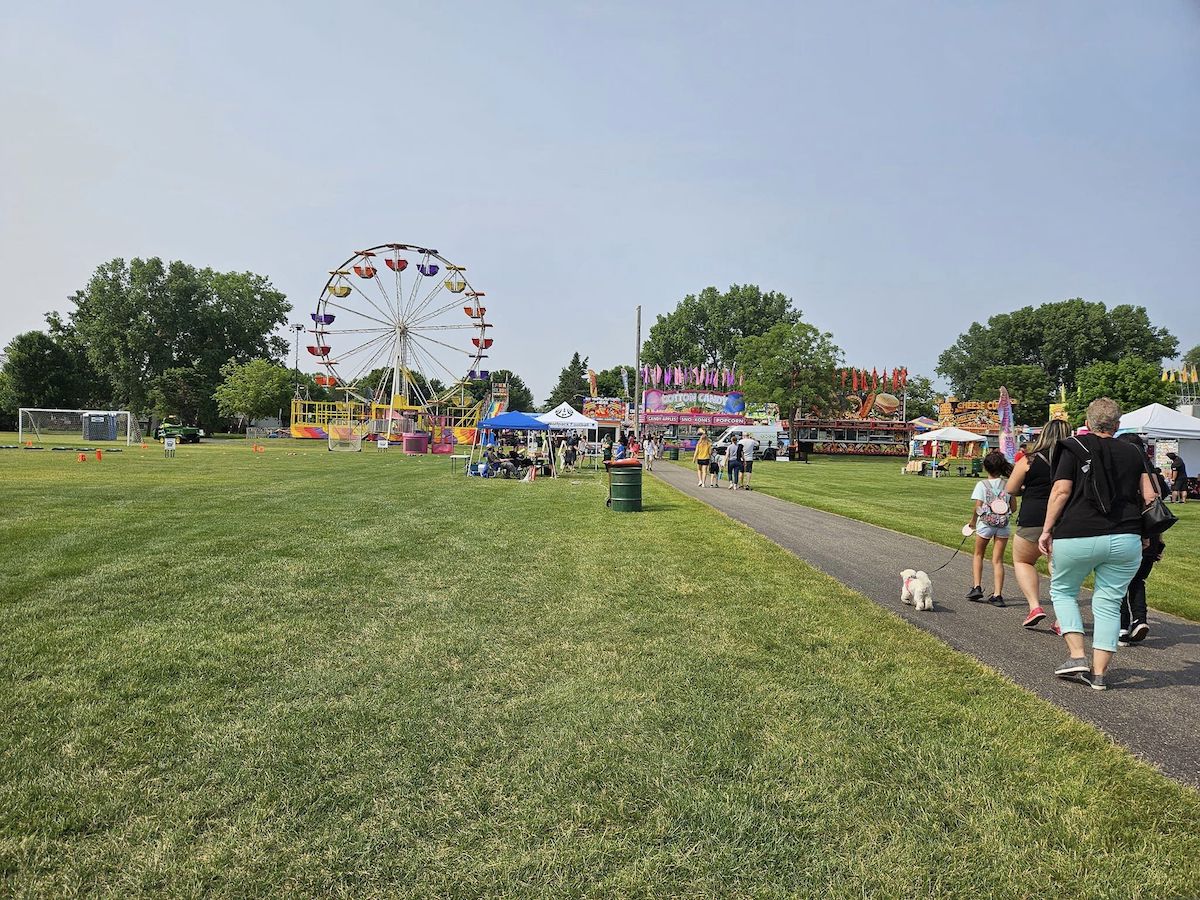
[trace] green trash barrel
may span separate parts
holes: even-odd
[[[610,505],[614,511],[625,512],[636,512],[642,510],[642,467],[638,466],[612,466],[609,470],[610,483],[609,487]]]
[[[666,451],[666,458],[671,461],[679,461],[679,448],[671,448]]]

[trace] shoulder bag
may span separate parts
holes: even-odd
[[[1143,453],[1143,466],[1155,489],[1155,498],[1143,510],[1141,515],[1142,523],[1142,533],[1145,538],[1160,535],[1174,525],[1178,520],[1177,516],[1167,507],[1161,496],[1155,475],[1150,469],[1147,459]]]

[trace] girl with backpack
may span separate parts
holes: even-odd
[[[974,505],[970,525],[975,531],[975,542],[973,558],[973,586],[965,598],[974,602],[984,602],[982,583],[983,560],[989,542],[993,542],[993,594],[985,601],[1000,607],[1005,606],[1002,594],[1005,573],[1003,559],[1010,532],[1011,497],[1006,488],[1006,480],[1012,472],[1012,466],[1000,450],[993,450],[983,459],[983,467],[989,478],[977,482],[972,494]]]

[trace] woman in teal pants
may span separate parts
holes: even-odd
[[[1141,451],[1132,445],[1112,438],[1119,425],[1120,409],[1114,400],[1103,398],[1093,401],[1087,409],[1087,424],[1091,434],[1063,439],[1056,451],[1055,479],[1038,548],[1052,559],[1051,597],[1070,657],[1055,670],[1059,677],[1079,680],[1098,690],[1106,690],[1105,674],[1117,648],[1121,605],[1130,582],[1140,566],[1142,549],[1141,512],[1155,496]],[[1078,605],[1078,593],[1086,576],[1095,573],[1092,603],[1093,617],[1093,657],[1090,665],[1085,652],[1083,624]]]

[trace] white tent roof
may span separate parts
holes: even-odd
[[[985,436],[972,433],[968,431],[954,427],[949,427],[930,431],[917,435],[913,439],[919,442],[947,441],[952,442],[980,442],[988,440]]]
[[[553,430],[571,430],[598,429],[598,422],[578,412],[568,402],[563,402],[552,410],[537,417],[539,421],[546,423]]]
[[[1159,404],[1155,403],[1127,413],[1120,418],[1120,431],[1133,432],[1153,438],[1162,439],[1200,439],[1200,419]]]

